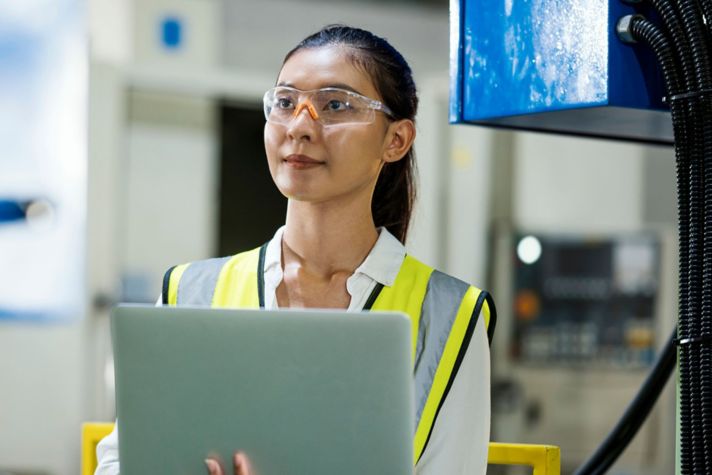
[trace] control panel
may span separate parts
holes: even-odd
[[[559,236],[521,236],[515,240],[514,257],[513,336],[511,350],[514,360],[524,364],[571,365],[629,368],[646,367],[654,358],[654,319],[659,277],[659,243],[653,235],[638,235],[601,239]]]

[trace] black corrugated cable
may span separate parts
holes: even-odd
[[[709,342],[705,341],[712,319],[710,300],[712,296],[710,289],[712,246],[710,239],[710,224],[706,218],[712,215],[710,204],[710,167],[704,163],[710,152],[706,121],[709,114],[699,93],[709,88],[711,84],[709,49],[699,4],[694,0],[677,0],[684,30],[691,47],[697,87],[688,90],[680,100],[684,101],[689,114],[692,132],[688,138],[690,142],[689,207],[689,271],[688,275],[689,293],[687,310],[680,315],[681,327],[688,330],[681,333],[680,362],[680,406],[685,409],[681,416],[680,436],[681,446],[681,469],[683,474],[712,473],[710,434],[712,430],[712,409],[709,398],[712,391]]]
[[[618,423],[591,457],[576,471],[574,475],[596,475],[605,473],[620,455],[634,437],[650,412],[671,374],[676,362],[676,345],[677,333],[675,329],[670,336],[646,380],[636,396],[629,405]],[[626,42],[639,41],[652,49],[662,68],[668,96],[680,92],[681,81],[670,43],[663,32],[655,25],[647,20],[641,15],[631,15],[620,20],[617,29],[622,40]],[[676,135],[683,133],[678,129]],[[678,119],[677,124],[683,123]]]
[[[675,364],[675,344],[677,332],[673,332],[664,349],[642,388],[628,407],[623,417],[596,452],[576,471],[576,475],[600,474],[605,472],[615,461],[635,435],[655,403],[667,380]],[[662,68],[668,96],[672,97],[679,93],[683,86],[670,43],[659,28],[640,15],[626,17],[619,22],[618,32],[622,32],[621,23],[627,24],[624,28],[629,36],[628,40],[637,40],[647,45],[652,49]],[[676,147],[676,154],[678,161],[678,187],[680,194],[681,216],[685,215],[686,188],[687,183],[685,179],[686,161],[681,147]],[[686,137],[685,110],[679,102],[672,104],[676,144],[679,138]],[[681,220],[681,229],[683,237],[686,233],[685,220]]]
[[[696,133],[703,137],[702,144],[702,160],[700,165],[702,169],[703,219],[704,234],[703,241],[702,295],[701,314],[699,318],[699,331],[693,336],[698,340],[693,346],[693,354],[695,358],[696,381],[699,385],[695,389],[695,399],[700,411],[700,419],[698,439],[701,443],[702,451],[700,456],[704,461],[705,473],[712,474],[712,315],[712,168],[711,164],[712,158],[712,128],[712,116],[709,104],[709,96],[697,96],[693,99],[698,103],[694,106],[698,111],[698,115],[700,119],[699,128]]]
[[[674,4],[667,0],[650,0],[672,37],[679,62],[682,66],[682,90],[676,94],[669,94],[669,101],[672,109],[678,171],[678,182],[680,241],[680,316],[678,325],[679,333],[681,470],[683,474],[712,473],[712,348],[709,343],[712,330],[712,119],[712,102],[709,97],[712,80],[712,59],[710,55],[710,0],[677,0]],[[708,21],[706,26],[702,17],[704,11]]]
[[[676,169],[678,201],[679,265],[678,336],[689,335],[688,325],[691,319],[685,317],[688,311],[689,287],[689,168],[690,149],[688,135],[690,123],[687,117],[686,104],[679,101],[669,101],[670,97],[684,91],[694,90],[697,86],[697,80],[692,61],[692,53],[677,10],[670,0],[649,0],[660,17],[666,32],[670,35],[672,46],[681,68],[681,72],[677,87],[666,79],[667,94],[672,113],[675,139]],[[681,386],[693,383],[689,376],[691,357],[687,354],[689,350],[682,350],[679,369]],[[689,388],[681,392],[680,420],[692,421],[691,392]],[[681,457],[684,460],[693,460],[689,455]],[[685,430],[689,432],[690,424],[685,424]],[[688,451],[693,444],[684,444]],[[660,64],[664,65],[664,59],[659,59]],[[655,43],[650,45],[655,51]],[[659,47],[657,56],[661,56]],[[640,41],[645,42],[643,37]]]
[[[683,27],[679,14],[671,0],[650,0],[650,3],[658,13],[662,21],[665,31],[670,39],[675,55],[680,63],[682,70],[682,75],[680,78],[680,91],[693,89],[696,85],[692,55],[689,43],[683,31]]]
[[[666,79],[667,98],[672,112],[675,141],[676,169],[676,184],[678,200],[678,241],[679,255],[678,278],[679,283],[678,314],[678,337],[689,334],[687,326],[690,319],[684,317],[688,310],[689,286],[689,146],[688,134],[690,124],[687,115],[686,105],[680,101],[669,101],[670,96],[694,89],[697,83],[692,62],[692,56],[689,44],[683,30],[678,11],[670,0],[649,0],[660,17],[665,31],[670,37],[675,56],[680,66],[680,76],[676,84],[672,84]],[[689,391],[683,391],[682,399],[688,399],[686,403],[680,405],[680,418],[690,421],[692,406],[689,402]],[[685,381],[690,382],[690,378],[683,378],[682,374],[690,374],[686,364],[681,364],[679,369],[681,383]],[[680,359],[681,362],[691,360],[683,355]],[[683,459],[691,460],[690,456]],[[645,42],[643,37],[640,41]],[[654,49],[654,44],[650,45]]]
[[[709,46],[706,40],[707,35],[707,31],[704,25],[701,7],[697,0],[677,0],[678,6],[683,27],[688,39],[693,56],[693,60],[698,76],[699,86],[703,89],[709,88],[712,83],[712,71],[710,63]]]
[[[701,8],[705,18],[706,22],[706,26],[708,42],[712,43],[712,0],[700,0]]]
[[[681,92],[681,83],[677,65],[670,42],[664,33],[660,30],[658,26],[649,21],[643,15],[633,15],[620,20],[631,22],[627,26],[633,39],[646,45],[653,51],[662,71],[668,97],[675,95]]]

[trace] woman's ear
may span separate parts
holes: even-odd
[[[416,129],[413,121],[408,119],[402,119],[391,123],[387,131],[384,143],[383,161],[388,163],[395,162],[403,158],[411,148],[416,136]]]

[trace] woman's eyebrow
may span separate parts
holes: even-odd
[[[360,95],[364,95],[361,92],[352,87],[347,84],[341,83],[332,83],[326,84],[321,86],[320,88],[338,88],[350,91]],[[284,87],[288,87],[292,88],[297,89],[292,83],[284,82],[279,82],[276,86]]]

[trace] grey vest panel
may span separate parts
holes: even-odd
[[[467,283],[436,270],[431,275],[423,302],[417,337],[414,370],[416,423],[420,422],[421,415],[432,386],[435,374],[462,300],[469,287]]]
[[[177,305],[211,306],[218,278],[223,267],[232,257],[224,257],[197,261],[190,264],[185,270],[179,282],[177,293]]]

